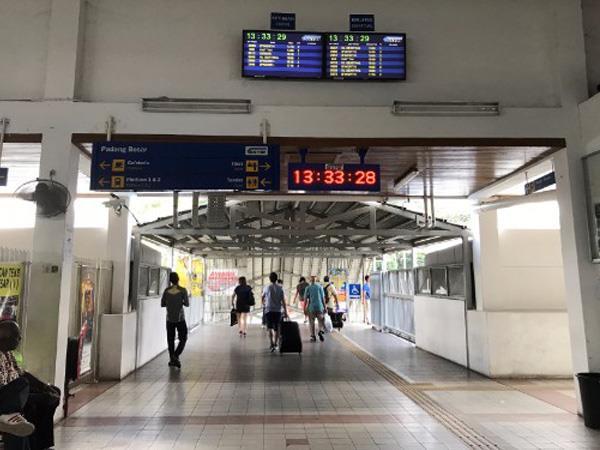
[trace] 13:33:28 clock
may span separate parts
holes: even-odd
[[[380,169],[379,165],[369,164],[347,164],[339,166],[320,164],[290,163],[288,174],[288,189],[293,190],[316,191],[359,191],[376,192],[380,191]]]

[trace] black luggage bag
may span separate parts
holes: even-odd
[[[283,320],[280,325],[280,353],[302,353],[302,344],[299,326],[297,322],[287,320]]]
[[[329,314],[332,322],[333,328],[338,330],[343,328],[344,324],[343,325],[344,319],[344,313],[342,312],[333,312]]]

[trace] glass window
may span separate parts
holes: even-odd
[[[146,266],[140,266],[139,270],[138,289],[138,297],[144,297],[148,295],[149,279],[149,268]]]
[[[150,296],[154,296],[158,295],[159,288],[160,274],[160,268],[151,268],[150,271],[149,283],[148,294]]]
[[[422,268],[417,270],[418,284],[418,293],[423,294],[431,294],[431,274],[429,268]]]
[[[431,268],[431,277],[432,293],[436,295],[448,295],[448,292],[446,276],[446,268]]]
[[[159,293],[161,293],[168,288],[169,281],[169,273],[170,273],[168,269],[161,269],[160,272],[160,278]]]
[[[463,267],[461,266],[448,267],[449,287],[449,295],[454,296],[460,297],[464,297],[464,286]]]

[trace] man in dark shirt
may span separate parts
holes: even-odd
[[[181,368],[179,357],[183,351],[187,340],[188,331],[183,306],[189,307],[189,299],[187,290],[179,285],[179,275],[175,272],[170,273],[170,280],[171,286],[164,291],[161,301],[161,306],[166,308],[167,312],[166,322],[168,346],[170,358],[169,366]],[[177,332],[179,342],[177,348],[175,348],[175,332]]]

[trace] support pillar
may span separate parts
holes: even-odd
[[[567,307],[569,315],[569,320],[573,367],[575,373],[591,371],[600,372],[600,268],[591,263],[586,205],[583,182],[582,147],[576,145],[576,142],[568,141],[569,148],[560,152],[555,156],[554,161],[558,189],[557,194],[560,212],[561,237]]]
[[[110,210],[107,242],[108,240],[108,257],[113,263],[113,278],[111,308],[111,313],[103,315],[101,320],[100,347],[100,378],[106,380],[120,380],[133,371],[136,367],[137,327],[137,313],[130,310],[129,302],[130,288],[130,268],[132,252],[131,242],[132,238],[133,218],[124,206],[119,216]],[[128,207],[131,202],[131,196],[124,195],[120,197]],[[137,285],[137,277],[133,276],[133,286]],[[136,292],[135,286],[132,292]]]
[[[66,214],[51,218],[37,217],[34,230],[30,290],[28,301],[27,330],[23,351],[26,368],[31,372],[42,379],[62,387],[64,382],[70,299],[73,274],[73,238],[74,208],[73,200]],[[64,184],[69,190],[73,199],[76,193],[79,156],[79,151],[71,144],[71,133],[55,130],[48,130],[43,134],[40,167],[40,178],[48,178],[51,170],[55,171],[54,179]]]

